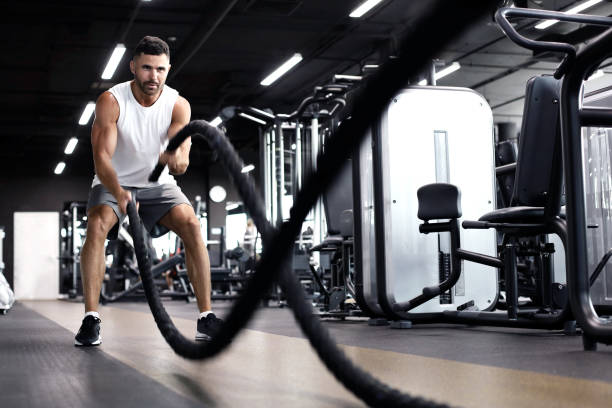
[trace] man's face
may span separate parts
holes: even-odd
[[[147,95],[155,95],[160,92],[165,82],[170,66],[168,56],[164,54],[160,55],[150,55],[141,53],[141,54],[135,57],[130,63],[131,70],[134,75],[135,83],[142,92]]]

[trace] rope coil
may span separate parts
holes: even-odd
[[[294,239],[300,231],[303,221],[319,196],[331,183],[345,160],[356,148],[369,126],[380,116],[390,99],[405,85],[406,79],[418,75],[441,48],[471,23],[492,9],[497,1],[485,0],[473,0],[467,8],[456,2],[439,0],[406,37],[402,44],[400,55],[383,66],[368,80],[354,104],[351,119],[343,122],[329,140],[314,175],[308,179],[299,193],[289,221],[285,222],[277,232],[266,219],[264,206],[248,174],[241,173],[243,163],[227,138],[221,131],[202,120],[191,121],[170,140],[167,151],[175,150],[188,136],[200,136],[214,150],[231,177],[264,240],[264,252],[242,295],[235,303],[220,330],[209,343],[196,343],[184,337],[175,327],[163,306],[150,272],[151,262],[147,254],[141,223],[134,204],[128,203],[128,214],[142,280],[148,302],[157,325],[167,342],[177,354],[190,359],[199,359],[211,357],[222,351],[251,318],[257,307],[261,297],[275,281],[279,283],[298,323],[324,364],[344,386],[369,405],[389,407],[447,407],[393,389],[354,365],[338,347],[315,315],[311,305],[305,299],[303,289],[289,268],[287,260]],[[163,166],[158,166],[151,178],[161,173]],[[446,27],[445,33],[440,33],[439,27]]]

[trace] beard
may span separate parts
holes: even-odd
[[[148,82],[143,82],[135,78],[135,82],[140,90],[145,94],[148,95],[154,95],[158,93],[161,89],[163,85],[162,83]]]

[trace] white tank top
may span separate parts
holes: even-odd
[[[130,81],[113,86],[108,90],[115,98],[119,105],[120,113],[117,122],[117,142],[115,151],[112,157],[112,164],[117,174],[120,186],[135,187],[150,187],[162,184],[176,184],[174,177],[170,175],[167,166],[162,173],[158,182],[149,182],[148,178],[158,161],[159,155],[168,145],[167,134],[171,122],[172,112],[179,93],[165,84],[158,99],[152,106],[144,107],[137,102],[131,90]],[[93,186],[101,183],[97,175],[94,175]]]

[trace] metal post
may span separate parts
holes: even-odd
[[[312,168],[313,174],[317,169],[317,165],[320,146],[320,137],[318,129],[319,125],[318,119],[316,116],[311,119],[311,148]],[[314,214],[313,245],[316,245],[322,242],[321,213],[321,198],[319,198],[314,207]]]
[[[72,282],[73,286],[74,294],[78,293],[77,283],[78,273],[78,264],[80,261],[80,256],[77,252],[78,250],[75,237],[76,237],[77,212],[77,206],[73,204],[72,209],[72,224],[71,228],[72,232],[72,249],[73,267],[73,271]]]
[[[285,194],[285,183],[284,160],[284,145],[282,125],[279,121],[277,124],[277,141],[276,146],[277,158],[278,162],[277,166],[277,221],[277,225],[280,226],[284,220],[283,207],[283,201]]]
[[[518,316],[518,292],[516,256],[516,246],[513,239],[511,242],[505,245],[504,252],[504,266],[505,280],[506,298],[508,318],[512,320],[516,320]]]
[[[3,240],[5,237],[4,227],[0,226],[0,273],[3,273],[3,271],[5,267],[5,265],[3,261]]]
[[[259,162],[262,170],[258,171],[258,180],[263,189],[264,197],[264,203],[268,209],[267,195],[266,176],[267,172],[266,153],[267,146],[266,135],[267,132],[261,127],[258,127],[258,140],[259,142],[258,147],[258,152]]]
[[[541,286],[542,284],[542,305],[545,307],[552,307],[552,289],[554,270],[553,255],[552,251],[548,251],[549,248],[546,248],[543,254],[543,271]]]
[[[274,223],[277,218],[277,201],[276,168],[276,126],[270,131],[270,176],[270,193],[271,203],[270,207],[271,211],[270,216],[271,214],[270,222]]]
[[[296,169],[297,191],[301,190],[302,180],[302,147],[301,134],[300,123],[298,120],[296,123],[296,131],[295,129],[296,135]]]
[[[427,84],[433,86],[437,85],[436,84],[435,73],[435,61],[431,61],[428,72],[427,73]]]
[[[270,156],[271,140],[271,134],[272,130],[267,130],[264,134],[264,150],[263,154],[264,172],[264,193],[266,210],[266,214],[269,221],[272,221],[272,198],[270,178],[271,168]]]

